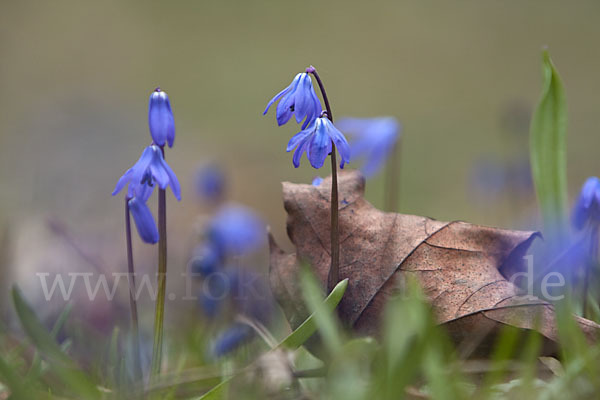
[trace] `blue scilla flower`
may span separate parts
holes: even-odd
[[[319,185],[323,182],[323,178],[319,176],[315,176],[317,177],[314,177],[311,184],[314,186],[321,186]]]
[[[142,199],[135,197],[128,201],[130,211],[136,225],[139,236],[144,242],[152,244],[157,243],[159,239],[159,234],[153,217],[145,201]]]
[[[212,219],[208,226],[207,235],[208,239],[224,254],[231,255],[238,255],[245,254],[257,249],[264,243],[266,236],[266,231],[265,224],[253,211],[246,207],[234,204],[230,204],[222,206]]]
[[[237,348],[253,336],[253,331],[249,326],[241,323],[235,323],[218,337],[212,347],[212,353],[214,357],[220,357],[229,353]]]
[[[161,149],[155,145],[151,145],[144,150],[140,158],[118,181],[112,195],[116,195],[125,185],[129,184],[128,189],[128,197],[132,198],[136,196],[142,197],[145,202],[151,193],[156,183],[162,189],[170,186],[176,198],[181,201],[181,191],[179,182],[175,174],[166,162],[163,157]]]
[[[327,117],[321,116],[314,121],[308,128],[304,129],[291,138],[287,146],[287,153],[296,148],[293,157],[293,163],[296,168],[299,167],[302,154],[306,152],[308,160],[313,167],[317,169],[322,167],[327,156],[332,150],[332,143],[335,143],[341,158],[340,164],[340,168],[343,168],[344,164],[349,162],[351,153],[350,147],[345,137],[333,124]]]
[[[172,147],[175,136],[175,126],[174,119],[169,99],[166,93],[159,88],[156,88],[150,96],[148,118],[150,132],[154,143],[162,147],[168,142],[169,147]]]
[[[223,199],[225,193],[226,183],[226,178],[223,170],[218,164],[211,163],[198,169],[195,182],[196,190],[199,197],[203,200],[209,202],[218,202]]]
[[[279,126],[288,122],[294,113],[298,124],[305,119],[302,129],[304,129],[316,118],[320,115],[322,111],[321,104],[314,90],[311,78],[308,73],[298,73],[295,77],[290,85],[273,97],[268,103],[263,115],[267,113],[270,107],[279,99],[276,111],[276,118]]]
[[[206,277],[218,271],[223,266],[223,255],[219,248],[212,241],[208,240],[194,248],[193,256],[190,262],[191,273],[198,274]]]
[[[600,180],[596,177],[589,177],[583,185],[573,211],[573,216],[572,221],[575,228],[579,230],[583,229],[588,223],[596,225],[600,224]]]
[[[399,137],[401,126],[399,122],[393,117],[378,117],[369,119],[353,118],[344,118],[336,122],[336,126],[342,131],[352,136],[350,144],[351,150],[351,160],[360,159],[364,160],[361,170],[365,176],[370,177],[374,175],[381,169]]]

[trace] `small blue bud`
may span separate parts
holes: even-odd
[[[169,98],[166,93],[157,88],[150,94],[148,118],[150,132],[154,143],[162,147],[166,141],[171,148],[175,137],[175,125],[170,103]]]
[[[311,184],[314,186],[320,186],[323,181],[323,178],[319,176],[316,176],[313,180]]]
[[[157,243],[159,239],[159,234],[153,217],[145,202],[135,197],[128,201],[129,208],[134,220],[140,238],[146,243],[153,244]]]

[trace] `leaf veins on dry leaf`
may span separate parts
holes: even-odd
[[[382,312],[387,300],[401,290],[407,277],[412,276],[420,283],[439,323],[444,324],[454,341],[463,342],[478,336],[492,336],[503,325],[538,331],[552,344],[558,339],[554,310],[550,304],[534,297],[525,298],[519,290],[509,279],[514,273],[523,269],[523,257],[538,233],[485,227],[462,222],[443,222],[424,217],[384,212],[377,209],[364,199],[365,180],[357,171],[341,172],[339,179],[340,216],[340,279],[349,278],[349,286],[339,308],[341,319],[361,334],[378,335]],[[329,208],[331,180],[327,177],[320,186],[283,182],[284,207],[288,214],[287,233],[296,248],[296,253],[286,255],[270,237],[270,278],[272,290],[293,328],[297,326],[309,315],[303,303],[298,283],[299,259],[308,263],[325,287],[330,261],[330,217]],[[600,326],[591,321],[575,317],[589,341],[596,339]]]

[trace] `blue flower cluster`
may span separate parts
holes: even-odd
[[[266,228],[264,222],[251,210],[238,204],[226,204],[221,207],[205,226],[204,239],[194,250],[190,264],[191,272],[201,277],[203,283],[199,298],[205,315],[211,318],[223,314],[222,309],[229,304],[234,312],[264,323],[268,321],[271,314],[272,303],[267,286],[258,275],[248,268],[244,268],[239,265],[240,257],[250,254],[263,246],[266,238]],[[211,352],[216,357],[226,354],[251,338],[254,331],[244,324],[235,321],[222,334],[217,337]],[[231,266],[227,263],[234,257],[236,261],[236,266]]]
[[[144,242],[153,244],[159,241],[159,236],[155,221],[146,203],[157,184],[160,189],[165,189],[169,185],[177,200],[181,200],[181,190],[179,182],[174,172],[166,162],[163,155],[165,142],[172,146],[175,135],[174,121],[169,99],[166,93],[157,88],[150,96],[149,107],[149,125],[153,143],[144,149],[140,158],[118,181],[112,195],[116,195],[128,184],[127,195],[129,207],[140,237]]]
[[[288,142],[287,153],[296,148],[293,157],[293,164],[297,169],[300,164],[300,160],[305,151],[310,164],[317,169],[322,167],[326,158],[331,152],[335,143],[341,158],[340,167],[343,168],[344,164],[350,162],[350,148],[345,137],[334,125],[322,110],[321,104],[316,95],[309,72],[297,74],[291,84],[272,98],[267,105],[263,115],[267,113],[269,109],[275,102],[279,101],[276,111],[276,118],[279,126],[288,122],[294,113],[297,123],[304,121],[301,131]]]

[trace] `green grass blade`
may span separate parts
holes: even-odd
[[[543,50],[543,86],[542,95],[532,119],[530,127],[530,157],[532,173],[539,205],[543,219],[545,232],[549,234],[549,238],[559,238],[566,232],[567,212],[566,142],[567,116],[566,100],[561,79],[553,63],[547,50]]]
[[[99,398],[99,393],[96,388],[89,379],[65,353],[39,320],[31,308],[24,299],[20,291],[17,287],[13,287],[12,294],[14,305],[21,324],[26,334],[36,347],[40,354],[46,358],[51,366],[51,370],[62,380],[70,390],[87,399],[92,399]]]

